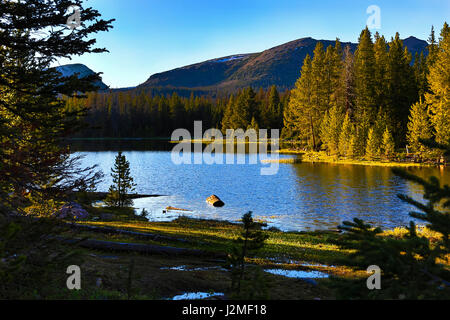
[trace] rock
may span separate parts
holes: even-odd
[[[85,220],[89,218],[89,214],[80,204],[73,202],[72,202],[62,206],[60,210],[55,213],[54,216],[55,217],[59,219],[66,219],[81,220]]]
[[[215,207],[223,207],[225,205],[223,201],[217,196],[215,195],[213,195],[206,199],[206,202]]]

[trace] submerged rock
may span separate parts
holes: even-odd
[[[206,201],[207,203],[215,207],[223,207],[225,205],[223,201],[217,196],[215,195],[213,195],[206,199]]]

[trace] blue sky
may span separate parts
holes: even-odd
[[[73,57],[72,61],[60,60],[59,64],[72,63],[83,63],[95,71],[104,72],[103,77],[104,82],[114,88],[134,86],[143,82],[152,74],[210,59],[240,53],[258,52],[295,39],[306,37],[334,40],[337,36],[343,41],[356,42],[360,32],[365,26],[369,15],[365,12],[370,5],[377,5],[381,10],[381,28],[379,32],[389,38],[398,31],[403,39],[411,35],[427,40],[432,25],[439,31],[445,21],[450,22],[450,0],[334,0],[229,0],[225,1],[209,0],[87,0],[87,5],[98,9],[105,19],[115,18],[114,29],[107,33],[97,35],[98,45],[107,48],[111,53],[85,55]]]

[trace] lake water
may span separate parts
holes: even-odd
[[[110,171],[118,150],[122,150],[130,163],[131,173],[137,185],[136,191],[141,194],[152,194],[165,195],[160,197],[138,199],[134,201],[134,205],[139,213],[143,207],[149,212],[149,221],[169,221],[181,215],[200,218],[236,221],[246,212],[253,211],[254,217],[265,221],[270,225],[285,231],[298,231],[336,228],[339,224],[357,217],[378,226],[385,228],[407,225],[413,219],[407,216],[412,207],[398,199],[397,194],[406,194],[420,200],[421,189],[416,185],[405,181],[393,175],[390,168],[352,165],[316,164],[307,163],[297,164],[281,164],[276,175],[262,176],[260,170],[269,164],[249,165],[249,155],[242,155],[248,164],[234,165],[176,165],[172,162],[170,150],[174,145],[134,147],[126,144],[118,147],[110,146],[105,147],[91,146],[75,153],[84,156],[83,165],[87,166],[97,164],[105,174],[105,180],[98,186],[97,191],[107,191],[111,183]],[[422,177],[435,176],[450,185],[450,173],[448,169],[424,167],[406,169]],[[227,204],[222,208],[213,208],[204,201],[213,194],[218,196]],[[163,213],[167,206],[189,210],[182,212],[171,211]],[[281,155],[280,158],[290,158],[295,156]]]

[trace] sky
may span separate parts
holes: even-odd
[[[153,74],[211,59],[242,53],[259,52],[293,40],[305,37],[320,39],[333,40],[337,37],[344,41],[357,42],[359,35],[374,12],[367,13],[368,6],[375,5],[380,9],[380,28],[371,31],[378,31],[389,39],[399,31],[401,38],[413,36],[426,40],[433,24],[438,34],[444,22],[450,22],[450,0],[444,0],[301,0],[229,0],[225,1],[213,0],[87,0],[85,5],[98,9],[104,19],[115,18],[114,28],[107,33],[100,33],[96,35],[98,47],[107,47],[110,53],[88,54],[58,61],[58,64],[83,63],[97,72],[103,72],[103,81],[112,88],[129,87],[143,83]]]

